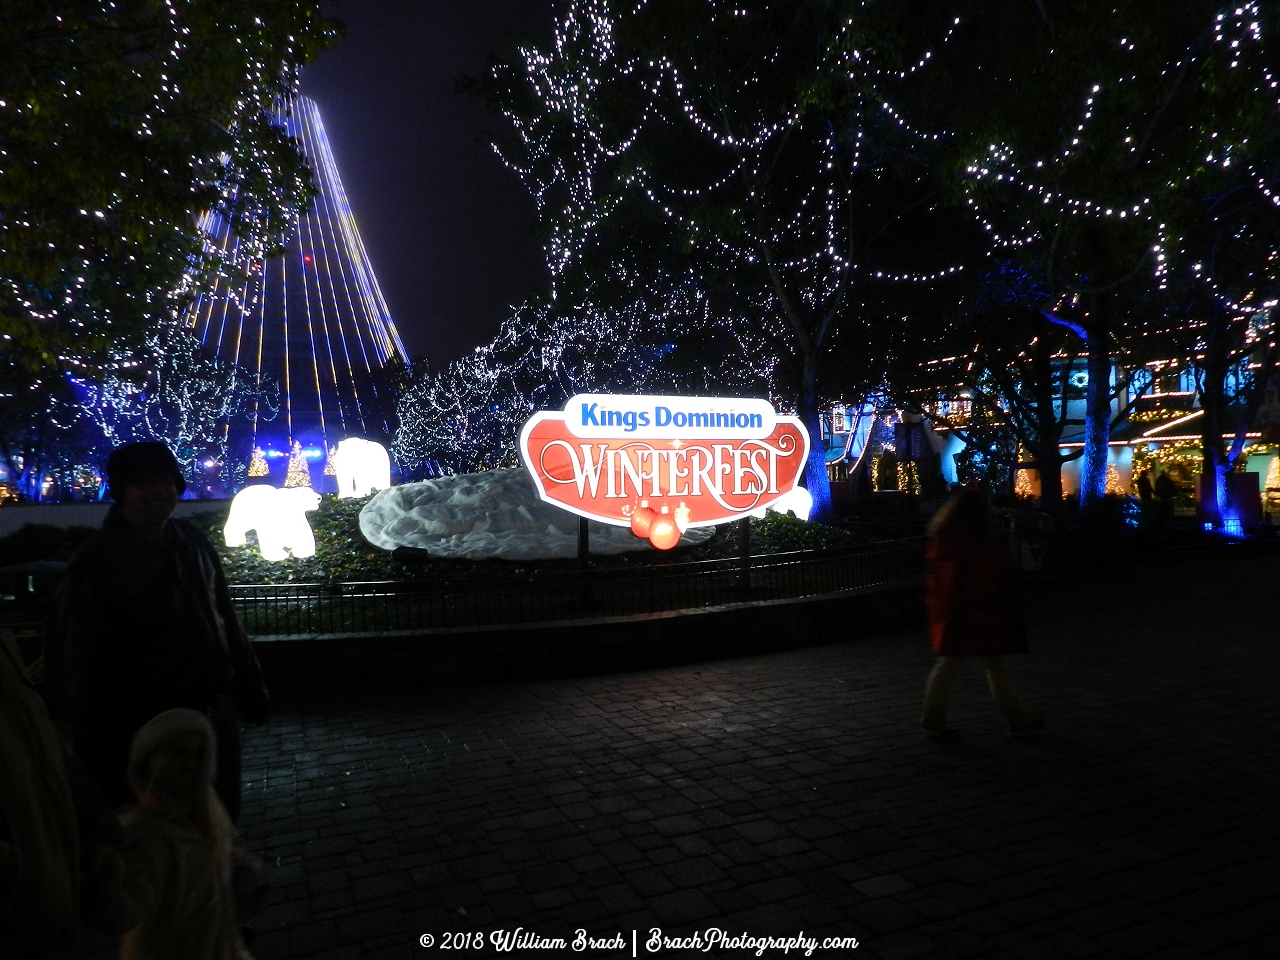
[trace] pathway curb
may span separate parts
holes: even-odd
[[[748,602],[711,607],[633,615],[479,627],[440,628],[375,635],[328,635],[255,638],[255,649],[270,682],[317,687],[385,684],[389,676],[408,682],[566,676],[673,665],[729,656],[740,656],[802,648],[877,633],[922,619],[922,579],[882,586],[797,599]]]

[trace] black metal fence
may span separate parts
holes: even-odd
[[[745,601],[793,599],[909,581],[922,576],[924,540],[914,539],[823,551],[807,551],[753,557],[748,568],[737,559],[513,578],[232,586],[232,596],[250,635],[263,640],[308,639],[329,636],[408,636],[427,629],[486,626],[638,614],[706,607]]]

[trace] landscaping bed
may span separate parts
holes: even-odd
[[[359,530],[359,513],[367,500],[324,497],[318,510],[308,515],[316,539],[317,553],[311,558],[269,562],[260,558],[252,533],[247,547],[228,548],[223,545],[222,527],[227,511],[214,510],[187,519],[205,533],[220,552],[229,581],[237,584],[324,583],[524,576],[577,570],[577,560],[509,561],[495,559],[480,561],[433,559],[422,551],[402,549],[389,553],[366,542]],[[770,512],[764,519],[751,518],[751,554],[759,555],[850,546],[874,541],[859,533],[809,522]],[[636,552],[609,556],[590,556],[591,569],[619,569],[738,557],[740,553],[738,524],[732,523],[718,527],[714,536],[703,544],[660,552],[638,540]],[[31,524],[0,540],[0,566],[43,560],[65,561],[94,531],[88,527],[65,528]]]

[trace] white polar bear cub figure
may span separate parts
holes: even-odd
[[[312,557],[316,551],[315,539],[305,514],[318,508],[322,498],[309,487],[299,487],[279,489],[266,485],[254,485],[243,489],[234,497],[223,532],[226,545],[231,548],[245,545],[247,531],[256,530],[260,553],[266,561],[281,561],[288,557],[287,548],[294,558]]]
[[[812,510],[812,496],[808,490],[802,487],[796,486],[768,508],[780,513],[793,512],[798,520],[807,521]]]
[[[793,512],[797,519],[807,521],[812,510],[812,496],[807,489],[797,486],[772,503],[763,508],[752,512],[751,516],[760,519],[764,519],[770,510],[783,514]]]
[[[338,488],[338,497],[343,498],[362,497],[391,486],[390,473],[390,460],[386,449],[379,443],[360,438],[346,438],[339,443],[334,454],[334,464]]]

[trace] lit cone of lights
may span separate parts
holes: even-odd
[[[295,441],[292,451],[284,484],[285,488],[302,487],[312,487],[310,469],[300,443]]]
[[[337,472],[335,458],[337,447],[336,443],[328,447],[326,462],[323,471],[324,476],[336,476]]]
[[[1118,471],[1114,464],[1108,464],[1105,476],[1105,495],[1124,495],[1126,492],[1122,485]]]
[[[660,550],[668,550],[676,546],[680,539],[681,534],[667,506],[664,504],[659,515],[654,519],[649,528],[649,539],[653,546]]]
[[[251,460],[247,469],[247,476],[250,478],[260,478],[269,476],[269,468],[264,456],[264,452],[259,446],[253,449]]]
[[[631,529],[634,535],[641,538],[646,538],[650,535],[651,524],[658,515],[649,507],[647,500],[641,500],[638,508],[631,513]]]

